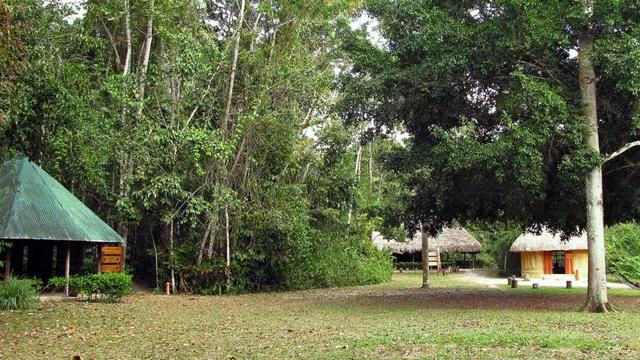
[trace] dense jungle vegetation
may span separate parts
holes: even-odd
[[[0,4],[0,158],[7,159],[26,156],[41,165],[126,238],[129,271],[152,286],[168,282],[181,291],[204,293],[277,290],[375,283],[391,278],[392,258],[371,245],[371,232],[375,229],[399,239],[422,227],[433,235],[445,226],[463,224],[485,244],[481,264],[506,271],[508,246],[519,232],[547,227],[566,235],[587,229],[598,246],[590,246],[592,259],[599,261],[598,285],[605,284],[605,227],[609,269],[639,278],[636,234],[640,200],[638,183],[640,63],[637,1],[525,2],[516,0],[484,1],[292,0],[139,0],[99,1],[6,0]],[[601,287],[593,309],[606,309],[606,287]]]
[[[68,2],[33,0],[10,0],[0,3],[0,152],[5,159],[27,156],[49,172],[113,226],[127,241],[128,268],[135,276],[154,286],[170,280],[181,291],[208,293],[287,289],[373,283],[391,278],[391,257],[371,246],[370,235],[377,218],[369,209],[375,209],[387,192],[383,172],[374,159],[392,144],[387,138],[364,136],[365,127],[345,127],[333,110],[341,31],[347,30],[356,5],[350,1],[201,1],[163,0],[87,1],[80,14]]]

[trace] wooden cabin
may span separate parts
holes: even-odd
[[[85,253],[93,253],[97,259],[97,268],[87,269],[91,272],[100,271],[122,271],[124,243],[123,238],[69,191],[36,164],[26,159],[5,161],[0,168],[0,241],[6,244],[3,256],[4,269],[1,273],[5,279],[12,276],[40,278],[45,283],[52,276],[68,276],[72,274],[80,274],[83,270]],[[113,261],[119,261],[119,265],[101,269],[102,245],[112,245],[122,250],[119,258]]]
[[[588,256],[587,237],[585,231],[578,236],[574,236],[562,241],[560,233],[553,233],[545,228],[540,234],[530,233],[525,233],[519,236],[511,246],[510,251],[516,253],[520,253],[521,263],[521,276],[531,278],[543,278],[546,276],[556,274],[573,275],[578,279],[587,277],[588,269]]]
[[[438,263],[444,261],[445,263],[450,262],[455,258],[456,263],[462,267],[471,268],[475,267],[475,258],[477,254],[482,251],[482,244],[464,228],[445,228],[439,235],[428,239],[429,247],[429,253],[439,254]],[[422,244],[421,233],[418,231],[412,238],[408,238],[403,242],[384,238],[380,233],[376,232],[372,233],[372,239],[375,246],[380,249],[389,249],[392,253],[396,261],[407,262],[422,261]]]

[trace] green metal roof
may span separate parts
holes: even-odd
[[[60,240],[65,241],[106,242],[123,242],[123,238],[69,191],[36,164],[26,159],[5,161],[0,169],[0,239]]]

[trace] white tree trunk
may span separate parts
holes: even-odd
[[[355,167],[354,173],[358,184],[359,183],[361,170],[362,145],[358,144],[356,156]],[[352,198],[349,204],[349,206],[347,224],[351,224],[353,209],[353,205],[354,199]]]
[[[231,258],[230,250],[230,246],[229,223],[229,216],[228,205],[225,204],[224,210],[225,218],[225,232],[226,254],[226,264],[227,270],[226,289],[227,293],[230,289],[231,284],[230,273],[230,256]]]
[[[245,6],[246,0],[241,0],[240,5],[238,26],[236,32],[235,42],[233,54],[232,63],[229,79],[229,84],[228,93],[223,122],[223,133],[226,133],[228,130],[228,124],[230,120],[231,110],[237,67],[242,29],[245,13]]]
[[[171,287],[172,293],[177,293],[175,277],[175,267],[174,244],[174,239],[173,218],[170,222],[169,233],[169,249],[170,253],[171,271]]]
[[[373,148],[372,144],[373,140],[372,139],[368,146],[369,157],[368,168],[369,182],[369,186],[371,187],[373,183]]]
[[[586,309],[591,312],[605,312],[609,310],[610,306],[608,302],[607,292],[603,208],[602,179],[602,171],[601,166],[596,166],[587,173],[585,190],[589,264],[588,265],[588,292]],[[600,154],[599,145],[596,88],[596,78],[594,66],[591,58],[593,50],[593,39],[589,29],[582,31],[580,39],[578,61],[579,59],[579,79],[581,96],[584,107],[583,112],[587,127],[586,144],[589,149]],[[593,7],[593,1],[584,0],[585,13],[590,14]]]
[[[128,75],[130,71],[131,67],[132,47],[131,35],[130,12],[130,7],[129,0],[124,0],[125,12],[125,29],[126,49],[126,53],[124,65],[123,70],[123,75]]]
[[[147,22],[147,26],[144,44],[143,58],[142,65],[139,75],[139,94],[137,114],[138,119],[142,116],[143,104],[145,93],[145,81],[149,63],[152,43],[153,39],[153,21],[154,1],[152,0],[150,4],[150,11],[149,18]]]

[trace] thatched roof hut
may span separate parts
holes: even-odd
[[[463,228],[445,228],[438,236],[429,238],[429,245],[430,251],[434,251],[438,250],[442,253],[477,253],[483,250],[480,242],[471,235],[468,231]],[[422,249],[421,232],[417,232],[413,237],[405,242],[400,242],[393,240],[387,240],[379,232],[374,232],[372,238],[374,245],[380,249],[387,248],[396,253],[411,253],[420,252]]]
[[[588,250],[586,232],[583,232],[579,235],[573,236],[566,240],[561,240],[561,233],[553,233],[547,229],[544,229],[540,234],[530,233],[528,232],[521,235],[515,240],[510,249],[511,252],[549,251]]]
[[[521,262],[521,273],[523,277],[534,278],[542,278],[549,275],[555,274],[574,275],[578,280],[580,274],[585,275],[588,273],[588,253],[587,236],[585,232],[567,239],[563,240],[560,233],[553,233],[547,229],[543,229],[540,234],[530,233],[525,233],[521,235],[515,240],[510,249],[511,252],[515,252],[520,254]]]

